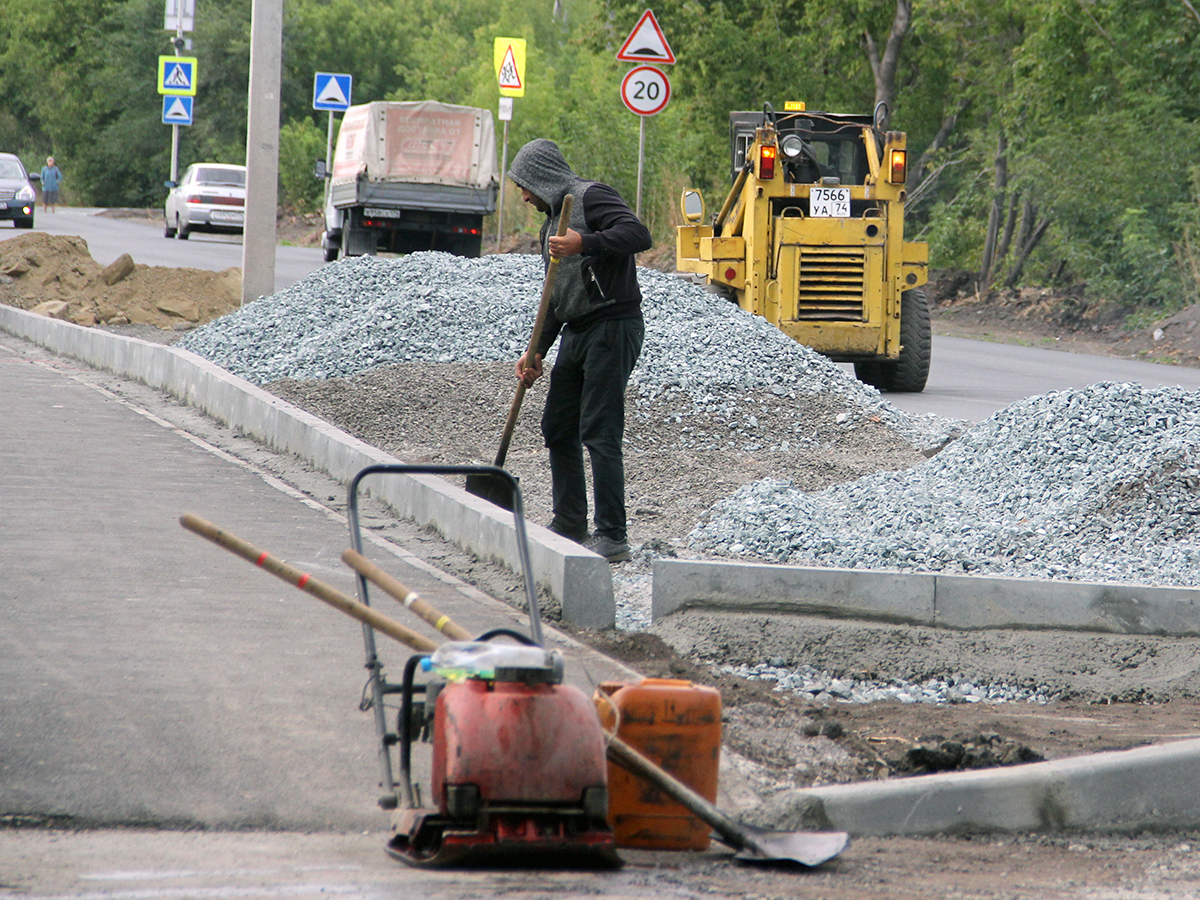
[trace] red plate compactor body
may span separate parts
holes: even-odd
[[[520,492],[515,478],[497,467],[378,465],[362,470],[350,484],[349,517],[352,547],[362,553],[357,511],[359,482],[365,477],[392,473],[475,474],[506,478],[512,482],[514,515],[530,610],[530,636],[506,628],[482,634],[475,640],[446,643],[433,653],[410,657],[401,684],[386,681],[375,652],[373,630],[364,626],[371,697],[378,731],[385,792],[380,804],[392,809],[392,836],[386,849],[395,858],[415,866],[548,863],[558,865],[620,866],[608,821],[606,742],[593,701],[577,688],[564,684],[562,655],[543,648],[539,609],[530,569]],[[432,774],[427,798],[413,778],[412,745],[422,739],[432,744]],[[400,700],[394,731],[385,714],[385,698]],[[359,600],[369,604],[366,578],[359,577]],[[392,779],[392,753],[398,753],[399,779]]]

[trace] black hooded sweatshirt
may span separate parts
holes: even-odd
[[[635,254],[653,246],[649,231],[611,186],[583,180],[570,169],[556,143],[547,139],[536,139],[523,146],[514,158],[508,174],[514,183],[529,191],[551,208],[539,234],[544,262],[549,264],[549,237],[556,232],[564,197],[571,193],[575,199],[568,226],[582,235],[583,253],[560,260],[550,307],[536,354],[544,356],[564,326],[578,332],[602,320],[641,317],[641,294],[636,275]]]

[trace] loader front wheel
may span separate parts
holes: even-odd
[[[871,385],[883,392],[912,393],[923,391],[927,381],[931,357],[932,331],[927,298],[923,290],[913,289],[902,293],[900,330],[901,348],[899,357],[894,361],[874,361],[856,362],[854,366],[856,378]]]

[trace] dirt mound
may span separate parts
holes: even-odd
[[[76,236],[57,236],[37,232],[0,242],[0,302],[85,326],[104,325],[150,325],[163,329],[187,329],[220,317],[239,307],[241,296],[241,276],[238,267],[216,272],[185,268],[153,267],[136,264],[127,253],[105,268],[93,259],[84,240]]]

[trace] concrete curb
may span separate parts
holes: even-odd
[[[945,774],[790,791],[774,797],[754,818],[782,831],[801,828],[845,830],[853,835],[929,835],[950,833],[1079,830],[1185,829],[1200,826],[1200,740],[1186,740],[1160,745],[984,771]]]
[[[1009,628],[1049,628],[1086,630],[1128,634],[1200,635],[1200,589],[1149,586],[877,571],[662,559],[653,563],[652,622],[686,608],[741,612],[806,614],[873,619],[964,629]]]
[[[188,351],[88,328],[0,305],[0,329],[54,352],[159,389],[277,451],[297,456],[345,484],[367,465],[402,463]],[[389,476],[370,490],[404,516],[434,527],[450,540],[484,558],[496,559],[518,572],[520,566],[515,532],[509,514],[452,484],[432,476]],[[527,523],[533,576],[560,602],[564,620],[583,628],[606,629],[615,625],[615,601],[610,566],[604,559],[534,523]]]

